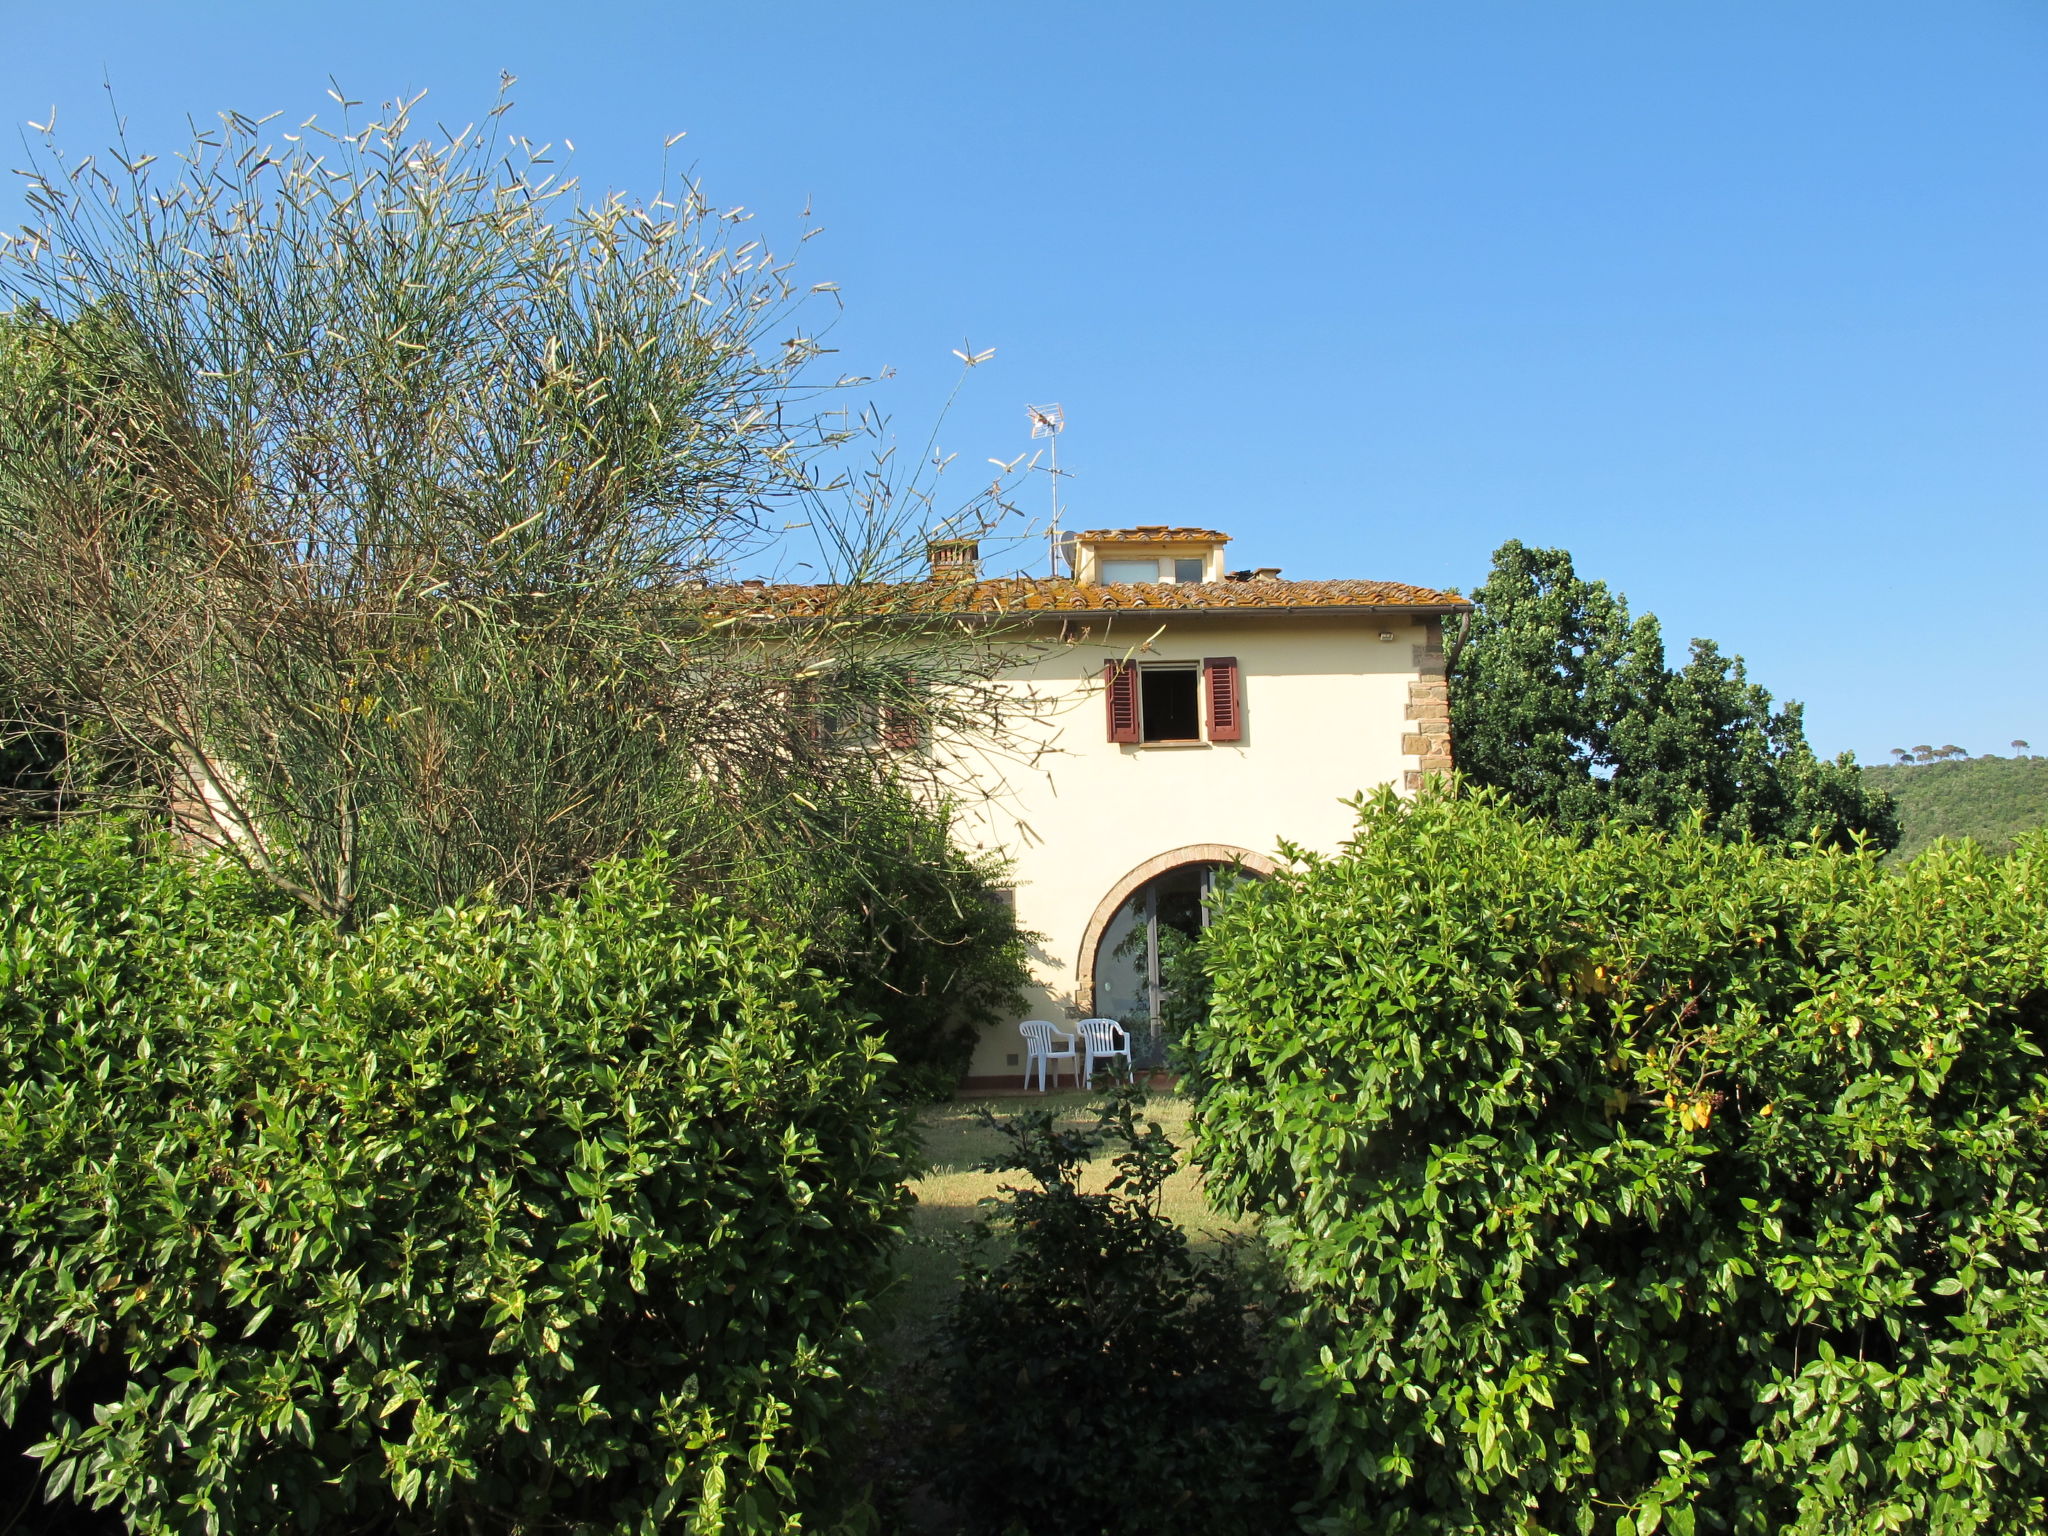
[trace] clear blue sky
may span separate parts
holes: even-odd
[[[1779,695],[1804,699],[1815,745],[1881,760],[1888,746],[1954,742],[1981,753],[2048,733],[2048,7],[2039,0],[1414,0],[1286,5],[1008,3],[547,4],[0,3],[0,111],[18,125],[55,107],[68,145],[102,142],[109,79],[138,143],[173,148],[185,113],[322,110],[327,75],[369,100],[426,87],[447,121],[473,119],[508,69],[529,135],[573,138],[586,184],[649,188],[665,135],[680,129],[713,198],[754,207],[772,235],[809,202],[827,231],[804,248],[806,277],[840,282],[848,310],[833,337],[849,367],[900,370],[878,397],[906,426],[926,423],[955,378],[954,345],[995,346],[942,433],[968,464],[1025,449],[1024,402],[1063,402],[1072,527],[1179,521],[1230,530],[1236,558],[1303,576],[1366,576],[1471,587],[1503,538],[1563,545],[1678,636],[1713,635]]]

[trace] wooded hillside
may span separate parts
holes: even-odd
[[[1915,765],[1870,766],[1863,770],[1867,782],[1895,797],[1904,834],[1893,858],[1903,861],[1915,856],[1937,837],[1973,837],[1994,851],[2004,851],[2018,833],[2048,824],[2048,756],[1983,757]]]

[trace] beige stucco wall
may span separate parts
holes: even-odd
[[[1333,851],[1354,823],[1342,799],[1379,784],[1400,784],[1423,760],[1401,750],[1429,631],[1415,618],[1257,616],[1179,619],[1157,613],[1127,618],[1047,643],[1008,675],[1004,686],[1035,702],[1019,715],[1018,734],[1043,752],[1032,766],[1016,761],[1018,743],[985,758],[969,743],[942,744],[988,793],[966,805],[961,831],[966,840],[1012,857],[1019,923],[1045,936],[1033,960],[1037,979],[1026,1016],[1062,1020],[1089,1000],[1075,995],[1084,936],[1099,903],[1131,870],[1169,850],[1213,843],[1271,855],[1282,838],[1316,851]],[[1239,743],[1144,746],[1107,742],[1102,672],[1108,659],[1194,660],[1231,655],[1240,661],[1245,732]],[[969,1076],[994,1077],[1019,1071],[1008,1059],[1022,1048],[1012,1022],[988,1033],[977,1051]]]

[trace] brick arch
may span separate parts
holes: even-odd
[[[1103,934],[1118,910],[1152,878],[1188,864],[1236,864],[1256,874],[1268,877],[1278,872],[1277,862],[1265,855],[1233,845],[1203,843],[1186,846],[1150,857],[1120,878],[1098,904],[1088,921],[1077,958],[1075,998],[1086,1011],[1093,1012],[1096,956]]]

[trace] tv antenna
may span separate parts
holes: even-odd
[[[1058,454],[1058,442],[1064,426],[1063,408],[1059,403],[1044,405],[1026,405],[1026,411],[1031,423],[1031,437],[1049,439],[1049,473],[1051,484],[1051,514],[1048,527],[1049,555],[1049,573],[1057,578],[1060,547],[1060,502]]]

